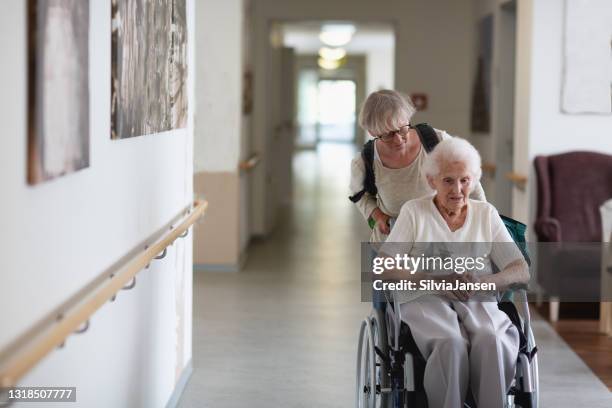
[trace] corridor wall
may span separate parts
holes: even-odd
[[[534,156],[542,154],[553,154],[575,150],[586,150],[612,154],[612,115],[599,115],[591,114],[569,115],[561,112],[561,92],[562,88],[564,33],[564,1],[552,0],[519,0],[517,14],[518,19],[517,36],[517,68],[515,110],[514,170],[528,176],[528,183],[525,191],[515,188],[513,194],[513,217],[527,222],[530,228],[533,223],[536,206],[536,183],[533,162]]]
[[[248,243],[249,234],[247,220],[249,214],[243,210],[249,207],[243,204],[248,200],[248,175],[239,173],[238,165],[251,151],[245,148],[245,135],[248,131],[248,117],[243,115],[242,92],[244,61],[246,57],[243,50],[246,40],[243,29],[246,4],[243,0],[198,0],[196,37],[198,52],[195,66],[197,70],[196,91],[199,99],[195,121],[195,151],[194,186],[197,193],[206,197],[210,203],[208,216],[196,230],[194,241],[194,261],[196,270],[238,271],[242,252]]]
[[[367,66],[366,70],[367,74],[366,87],[366,93],[368,94],[383,89],[393,89],[395,76],[394,67],[394,60],[395,56],[393,47],[384,47],[376,48],[372,47],[366,54],[366,62]]]
[[[3,134],[0,155],[2,198],[0,202],[0,240],[2,247],[0,262],[0,350],[177,215],[193,201],[193,162],[194,56],[195,0],[187,0],[189,76],[189,118],[187,128],[121,140],[110,140],[111,47],[111,0],[90,1],[89,71],[90,101],[90,168],[31,187],[26,182],[27,130],[27,28],[26,1],[5,2],[0,17],[2,63],[0,67],[0,108]],[[164,407],[171,398],[176,385],[185,379],[191,368],[192,309],[192,234],[171,246],[165,259],[154,262],[149,269],[138,274],[136,287],[130,291],[121,291],[115,302],[106,304],[92,317],[90,329],[84,334],[69,337],[64,348],[52,352],[19,383],[24,386],[72,386],[77,388],[77,407]]]

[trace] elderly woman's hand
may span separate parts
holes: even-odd
[[[464,278],[466,282],[474,283],[478,283],[483,282],[483,281],[480,276],[474,274],[470,272],[466,272],[465,274],[464,272]],[[468,292],[468,298],[471,298],[479,292],[472,290],[471,290],[469,291]]]
[[[390,232],[389,220],[391,217],[383,212],[377,207],[372,212],[371,216],[376,222],[376,228],[378,228],[380,232],[388,236]]]
[[[437,275],[433,278],[441,281],[443,280],[452,283],[454,287],[456,282],[463,282],[465,283],[472,282],[471,277],[465,273],[461,274],[455,273],[441,275]],[[470,291],[462,290],[443,290],[439,293],[451,300],[466,301],[474,294]]]

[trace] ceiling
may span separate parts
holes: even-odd
[[[375,49],[393,49],[395,44],[395,36],[392,24],[378,23],[354,23],[356,30],[350,43],[343,47],[350,54],[362,54]],[[325,45],[318,38],[322,25],[327,22],[319,21],[317,22],[306,22],[282,23],[283,42],[285,46],[294,48],[297,54],[316,54],[320,48]]]

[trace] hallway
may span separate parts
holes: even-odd
[[[351,145],[321,144],[318,151],[297,152],[293,164],[295,185],[294,204],[270,239],[253,243],[245,269],[239,273],[194,273],[193,374],[179,403],[182,408],[201,407],[227,408],[242,407],[351,407],[354,400],[355,360],[358,324],[371,308],[369,304],[360,302],[359,283],[359,240],[367,240],[368,228],[346,197],[349,163],[355,153]],[[609,391],[546,322],[534,316],[534,328],[540,351],[541,406],[607,408],[612,400]]]
[[[612,251],[606,252],[612,239],[612,59],[609,47],[612,1],[494,0],[381,1],[361,0],[30,0],[4,2],[0,22],[3,32],[0,84],[6,95],[0,102],[5,143],[0,151],[2,174],[0,294],[0,407],[53,406],[63,408],[293,408],[354,408],[359,328],[370,317],[372,303],[360,301],[369,284],[361,285],[361,247],[372,231],[348,197],[351,160],[371,137],[404,134],[403,125],[425,123],[471,142],[481,156],[482,183],[487,199],[503,213],[524,224],[527,244],[554,248],[551,267],[534,251],[531,293],[544,303],[532,323],[538,349],[540,407],[612,408],[612,300]],[[378,167],[379,210],[395,216],[401,203],[425,192],[402,175],[421,172],[400,149],[388,156],[382,148],[382,166],[397,171],[386,185],[384,167]],[[565,287],[589,293],[589,314],[572,321],[564,308],[574,299],[559,292]],[[369,96],[384,90],[404,107],[383,103],[359,115]],[[571,254],[564,244],[589,243],[588,251]],[[376,389],[373,383],[359,394]]]
[[[349,164],[354,152],[352,145],[330,144],[320,146],[319,152],[305,151],[296,154],[293,165],[295,182],[294,203],[290,214],[284,214],[278,228],[268,240],[253,243],[244,270],[239,273],[194,273],[194,372],[180,403],[180,407],[289,407],[340,407],[353,400],[356,341],[360,322],[369,310],[369,304],[360,303],[359,282],[359,242],[368,238],[368,228],[347,198]]]

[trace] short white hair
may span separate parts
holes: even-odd
[[[378,136],[399,128],[410,123],[410,121],[416,110],[409,96],[393,90],[380,90],[370,94],[363,104],[360,111],[359,118],[359,123],[362,128],[374,136]]]
[[[440,168],[442,163],[453,162],[460,162],[466,165],[473,178],[472,190],[480,179],[482,174],[481,163],[481,157],[477,150],[467,140],[457,137],[450,137],[439,142],[430,154],[426,156],[423,166],[423,170],[426,176],[435,177],[440,174]]]

